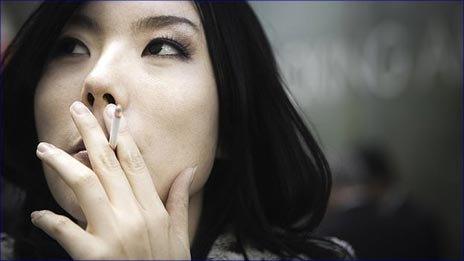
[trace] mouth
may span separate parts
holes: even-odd
[[[77,154],[87,153],[85,146],[82,139],[72,147],[69,152],[72,156],[75,156]]]
[[[82,139],[77,143],[68,151],[70,155],[91,169],[91,165],[90,161],[89,156],[86,149]]]

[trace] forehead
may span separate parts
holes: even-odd
[[[103,25],[115,27],[123,27],[142,17],[169,15],[187,18],[188,19],[197,25],[201,24],[198,14],[193,2],[189,1],[89,1],[80,9],[78,13],[89,17]]]

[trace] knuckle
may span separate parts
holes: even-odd
[[[55,221],[52,227],[52,233],[57,236],[63,235],[65,230],[69,224],[69,219],[63,216],[58,216]]]
[[[108,147],[109,148],[105,148],[100,154],[99,152],[97,160],[101,165],[100,168],[103,168],[107,170],[114,170],[119,169],[120,165],[113,151]]]
[[[91,187],[99,182],[96,176],[92,174],[88,173],[85,174],[75,180],[73,185],[77,187]]]
[[[146,168],[145,162],[144,160],[138,151],[136,152],[131,152],[126,155],[125,156],[123,159],[129,169],[129,171],[136,172],[144,171]]]

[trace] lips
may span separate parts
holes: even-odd
[[[86,150],[82,150],[72,155],[74,158],[78,160],[85,165],[90,168],[91,168],[90,160],[88,154]]]
[[[73,155],[72,153],[73,158],[75,156],[87,154],[87,150],[81,150],[77,152],[76,151]]]
[[[82,139],[80,140],[70,149],[69,153],[72,155],[74,155],[82,151],[85,151],[86,149]]]
[[[91,168],[90,160],[86,149],[84,144],[82,140],[80,140],[77,144],[73,146],[69,153],[76,159],[88,167]]]

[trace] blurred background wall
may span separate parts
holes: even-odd
[[[462,61],[462,7],[461,3],[401,2],[264,2],[250,2],[261,20],[272,43],[291,93],[303,111],[327,153],[348,151],[360,144],[372,144],[383,147],[391,156],[397,179],[398,190],[407,193],[417,204],[433,213],[438,221],[442,257],[457,258],[461,256],[462,214],[462,170],[461,155]]]
[[[250,3],[260,19],[272,44],[290,92],[328,155],[332,165],[347,165],[333,156],[353,152],[358,145],[374,145],[382,149],[390,157],[391,171],[395,179],[391,193],[405,195],[416,206],[432,217],[438,229],[439,258],[460,258],[462,251],[462,165],[461,161],[462,131],[462,4],[458,2],[451,3],[439,2],[319,2],[257,1]],[[1,36],[2,50],[12,38],[29,13],[37,6],[37,2],[1,1]],[[343,233],[332,229],[331,234],[342,237]],[[401,217],[393,227],[401,227]],[[336,183],[345,172],[334,177]]]

